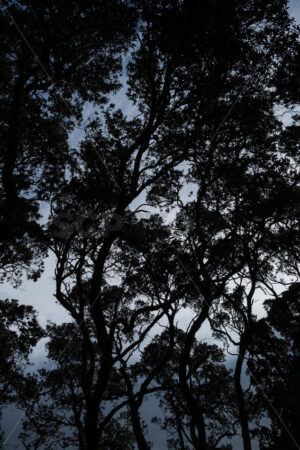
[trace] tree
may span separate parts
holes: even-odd
[[[25,368],[30,364],[29,357],[32,350],[39,340],[44,337],[44,333],[37,321],[37,314],[31,306],[19,305],[17,300],[10,300],[6,299],[0,302],[0,393],[0,408],[1,414],[4,407],[11,403],[17,402],[18,394],[26,385]]]
[[[234,436],[237,432],[235,427],[238,422],[234,396],[233,382],[231,374],[224,366],[224,355],[221,349],[214,345],[209,345],[203,342],[199,342],[195,339],[192,347],[187,374],[187,381],[192,388],[194,396],[198,398],[203,412],[202,420],[203,424],[203,432],[207,435],[208,449],[217,448],[228,449],[232,446],[221,444],[224,438]],[[160,424],[170,437],[168,441],[169,448],[182,450],[192,448],[202,439],[197,434],[197,428],[193,418],[190,414],[181,387],[179,376],[179,366],[181,349],[184,343],[184,333],[179,329],[175,328],[173,346],[170,342],[169,330],[154,337],[152,341],[145,349],[140,363],[136,363],[136,370],[139,375],[147,374],[157,363],[161,359],[165,360],[168,353],[168,358],[161,371],[157,373],[156,380],[161,389],[157,391],[157,395],[160,400],[160,406],[162,413],[162,418],[156,416],[153,420]]]
[[[19,403],[26,411],[27,419],[20,437],[25,449],[37,449],[41,447],[47,449],[58,448],[76,448],[85,449],[87,439],[84,420],[86,404],[86,398],[81,388],[84,371],[81,356],[83,351],[85,351],[84,344],[75,324],[67,323],[61,325],[49,324],[46,331],[49,339],[47,347],[49,366],[39,370],[38,376],[31,376],[27,378],[27,390],[22,392],[19,398]],[[128,420],[125,414],[116,418],[112,417],[94,448],[101,449],[133,449],[133,435],[127,424]],[[102,409],[100,413],[101,420],[105,419],[105,410],[110,406],[110,402],[114,402],[123,396],[121,378],[115,370],[112,374],[105,400],[107,407]],[[35,393],[36,399],[31,408],[26,408]]]
[[[265,306],[267,313],[266,317],[257,322],[254,333],[253,342],[249,350],[249,355],[248,365],[251,371],[253,385],[256,389],[256,399],[264,413],[271,421],[270,426],[261,426],[257,433],[260,440],[261,449],[279,449],[283,447],[290,449],[296,448],[300,438],[298,426],[300,413],[298,400],[299,394],[299,373],[300,367],[299,362],[299,288],[299,283],[295,283],[275,299],[265,301]],[[262,407],[262,401],[261,388],[268,398],[268,403]]]
[[[34,278],[41,272],[43,258],[47,250],[42,228],[39,221],[41,217],[39,210],[40,202],[47,201],[55,195],[68,167],[68,133],[81,122],[83,104],[87,101],[98,103],[105,102],[107,94],[118,87],[117,75],[121,70],[121,55],[133,31],[134,17],[130,8],[120,1],[110,2],[110,10],[105,1],[84,4],[80,2],[19,0],[3,8],[1,16],[1,39],[3,44],[0,57],[2,69],[0,82],[1,152],[0,164],[1,172],[1,259],[0,268],[2,276],[19,280],[25,267]]]
[[[293,230],[296,223],[295,204],[299,198],[295,151],[296,122],[286,128],[277,118],[273,108],[279,105],[292,106],[295,98],[292,88],[297,70],[298,30],[289,18],[286,1],[175,1],[146,2],[137,0],[128,4],[133,9],[136,27],[125,58],[127,95],[132,114],[126,114],[111,103],[102,103],[103,85],[99,91],[93,70],[84,72],[84,83],[80,84],[74,71],[74,84],[65,85],[67,101],[94,99],[97,114],[89,119],[78,148],[67,148],[67,173],[50,186],[41,184],[41,192],[49,203],[51,213],[44,238],[45,244],[55,255],[56,299],[69,313],[78,330],[78,365],[80,372],[74,398],[79,395],[84,405],[80,419],[84,438],[80,443],[78,431],[75,438],[79,448],[93,449],[105,442],[106,430],[123,407],[128,408],[132,433],[140,450],[149,448],[140,411],[145,396],[165,387],[152,385],[172,362],[175,322],[184,307],[194,315],[190,325],[182,330],[181,345],[176,348],[179,388],[175,395],[186,407],[184,419],[188,425],[193,448],[202,450],[219,444],[206,434],[205,414],[217,429],[222,422],[231,433],[232,417],[223,417],[219,408],[212,409],[200,398],[197,381],[188,376],[195,348],[204,358],[200,363],[228,381],[230,374],[220,365],[221,357],[217,350],[196,344],[197,332],[209,320],[217,338],[221,338],[220,317],[225,316],[225,326],[233,328],[240,322],[238,341],[239,353],[234,378],[244,449],[251,450],[251,439],[245,394],[241,386],[242,365],[252,340],[254,315],[251,307],[260,288],[271,289],[282,274],[289,275],[297,271],[299,240]],[[170,348],[138,385],[133,358],[142,358],[142,346],[146,345],[149,333],[164,325]],[[169,229],[156,215],[144,220],[135,215],[146,201],[152,208],[175,209],[178,214]],[[116,67],[109,57],[122,56],[120,40],[116,42],[108,50],[107,79],[114,79]],[[116,372],[120,385],[116,405],[103,414]],[[94,38],[86,64],[103,60],[103,47],[94,46]],[[58,403],[61,409],[65,393],[69,399],[70,381],[62,379],[62,367]],[[109,7],[107,18],[116,18],[117,38],[123,39],[123,21]],[[95,5],[83,17],[93,21],[103,10]],[[188,200],[181,194],[187,182],[193,185],[194,194]],[[210,384],[207,398],[213,404],[219,391]],[[283,75],[290,81],[288,89],[280,90],[280,80]],[[66,430],[60,429],[59,442],[67,442]],[[34,426],[38,438],[44,439],[43,431]],[[46,433],[58,424],[50,419]],[[68,404],[70,417],[75,417],[74,409]],[[56,353],[55,360],[60,368],[60,355]],[[65,71],[60,78],[68,81]],[[290,54],[291,64],[285,64]],[[131,36],[126,27],[125,37]]]
[[[100,227],[104,219],[100,216],[98,222],[94,216],[95,237],[92,232],[88,237],[76,230],[67,238],[55,238],[53,248],[57,257],[56,288],[56,297],[70,313],[78,325],[82,339],[81,371],[80,388],[85,400],[84,423],[84,431],[86,438],[86,449],[97,445],[102,440],[106,425],[113,416],[109,414],[101,420],[101,411],[104,406],[112,375],[129,358],[137,351],[157,322],[166,314],[178,295],[174,291],[171,295],[168,287],[160,286],[153,273],[153,258],[158,262],[161,254],[161,240],[170,233],[165,226],[158,235],[157,229],[152,229],[153,220],[145,221],[137,227],[131,224],[131,229],[139,232],[143,239],[141,253],[136,253],[136,240],[131,238],[127,228],[126,239],[121,241],[122,248],[114,251],[107,260],[102,272],[104,279],[101,283],[101,289],[97,295],[97,304],[91,294],[93,286],[94,261],[103,241],[113,238]],[[143,391],[138,400],[140,406],[149,384],[155,374],[152,374],[143,387]],[[141,269],[140,260],[146,258],[152,270],[147,273]],[[79,264],[73,264],[70,255],[74,255],[74,262],[81,255]],[[126,396],[130,396],[129,386],[132,380],[128,379]],[[112,284],[110,280],[116,277],[119,281],[118,285]],[[169,277],[164,264],[165,278]],[[106,328],[99,323],[99,315]],[[102,309],[93,310],[93,304]],[[118,413],[119,407],[115,408],[112,413]],[[130,215],[127,222],[130,224]]]

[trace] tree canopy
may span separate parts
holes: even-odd
[[[251,450],[256,439],[261,449],[299,448],[299,409],[295,400],[299,390],[299,266],[300,246],[299,223],[299,114],[295,113],[299,100],[299,26],[292,20],[286,0],[180,0],[46,1],[21,0],[1,5],[1,37],[0,114],[1,120],[0,265],[1,281],[21,285],[25,273],[38,284],[47,255],[54,260],[55,300],[69,313],[70,322],[59,324],[49,323],[43,331],[33,308],[13,300],[1,300],[1,404],[14,403],[24,412],[23,427],[18,440],[25,449],[77,448],[81,450],[153,448],[148,428],[156,426],[165,442],[159,448],[187,450],[232,449],[237,437],[243,450]],[[45,354],[48,363],[41,369],[28,371],[29,354],[41,337],[46,337]],[[159,410],[148,423],[143,412],[150,400]],[[73,138],[80,129],[80,139]]]

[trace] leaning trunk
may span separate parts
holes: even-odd
[[[244,360],[245,356],[246,348],[245,344],[242,338],[237,361],[234,374],[234,382],[237,401],[239,413],[240,424],[242,432],[243,444],[244,450],[251,450],[251,442],[249,430],[248,418],[248,414],[243,390],[241,384],[241,373]]]
[[[134,434],[136,439],[136,443],[138,447],[139,450],[150,450],[148,445],[145,439],[141,424],[137,406],[135,405],[134,401],[130,401],[129,406],[130,408],[131,418]]]

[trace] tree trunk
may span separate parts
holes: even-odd
[[[135,435],[137,445],[139,450],[150,450],[150,449],[145,439],[140,420],[139,409],[140,403],[134,398],[133,389],[132,383],[127,373],[126,369],[126,365],[122,359],[121,360],[122,365],[121,370],[127,389],[127,391],[129,402],[129,407],[134,435]]]
[[[200,314],[191,327],[186,339],[185,345],[181,357],[179,368],[179,378],[180,388],[187,405],[191,419],[191,428],[192,440],[196,450],[206,450],[207,448],[205,424],[202,411],[197,398],[195,398],[189,386],[186,376],[186,369],[189,363],[190,352],[195,335],[200,328],[202,324],[207,318],[209,309],[209,304],[205,303]],[[196,430],[197,434],[193,431]]]
[[[249,430],[248,419],[248,414],[244,397],[244,393],[241,384],[241,373],[245,355],[246,350],[246,346],[243,337],[242,337],[237,361],[234,374],[234,381],[238,407],[239,412],[240,424],[241,425],[243,442],[244,450],[251,450],[251,442]]]
[[[85,417],[85,434],[86,450],[98,450],[99,448],[99,442],[100,438],[98,430],[97,421],[98,423],[98,412],[99,408],[95,404],[91,402],[91,404],[87,406],[87,411]]]
[[[145,439],[140,420],[138,409],[135,404],[134,401],[130,401],[129,405],[131,414],[131,418],[134,434],[136,439],[136,443],[138,447],[139,450],[150,450],[148,445]]]

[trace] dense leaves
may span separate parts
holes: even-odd
[[[151,449],[151,424],[143,416],[148,399],[159,412],[153,419],[169,449],[231,449],[236,438],[240,449],[251,450],[254,437],[259,439],[261,448],[295,448],[299,412],[294,400],[298,391],[298,317],[299,227],[298,115],[293,113],[300,95],[296,82],[299,71],[299,29],[288,15],[287,1],[199,1],[189,0],[161,1],[39,2],[23,0],[10,4],[1,19],[3,37],[0,110],[2,127],[1,154],[1,275],[19,283],[25,270],[37,283],[46,253],[55,260],[55,298],[70,315],[70,323],[47,325],[46,366],[31,374],[11,357],[11,349],[4,346],[8,366],[21,381],[12,387],[10,401],[16,400],[26,416],[20,438],[25,448]],[[42,335],[35,318],[23,325],[24,342],[19,350],[22,362]],[[11,313],[7,301],[3,310],[3,332],[11,334]],[[261,319],[259,307],[266,298],[266,317]],[[281,120],[280,111],[291,114],[288,123]],[[23,320],[35,312],[24,309]],[[292,286],[282,295],[282,286]]]

